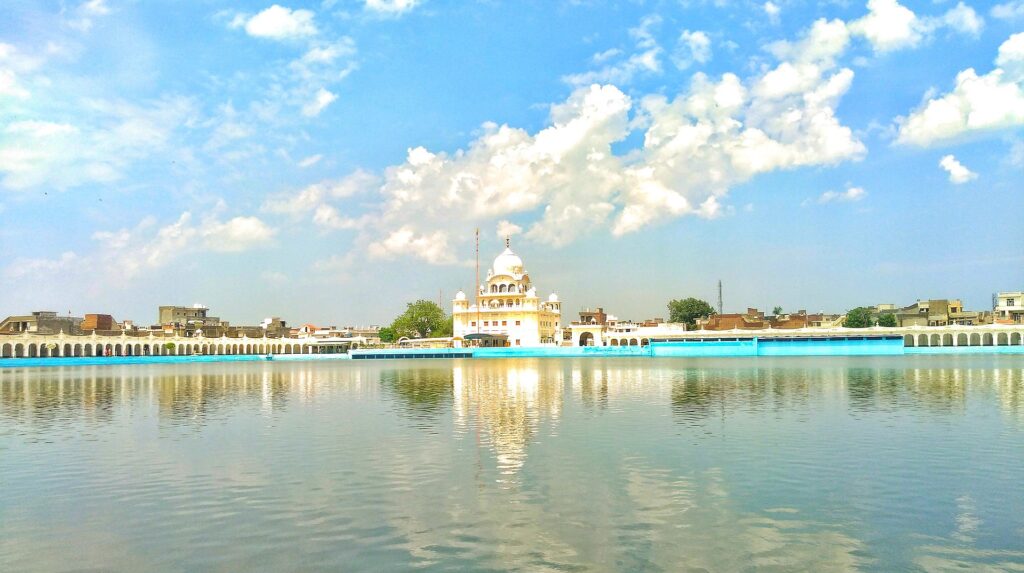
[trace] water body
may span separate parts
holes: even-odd
[[[0,569],[7,571],[390,571],[401,570],[556,571],[876,571],[1021,570],[1024,566],[1024,356],[967,355],[834,358],[679,359],[638,358],[205,363],[0,369]]]

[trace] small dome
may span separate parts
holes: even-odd
[[[455,296],[455,300],[458,301],[465,301],[467,297],[465,293],[461,290],[460,289]]]
[[[492,268],[495,275],[519,275],[523,274],[523,260],[508,247],[494,260]]]
[[[558,302],[559,300],[557,294],[553,293],[552,292],[548,298],[548,302]]]

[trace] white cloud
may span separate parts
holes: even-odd
[[[922,23],[912,11],[902,5],[896,0],[868,0],[869,13],[862,18],[850,23],[850,29],[853,33],[864,36],[872,45],[876,51],[884,52],[907,47],[914,47],[919,44],[925,34]]]
[[[763,4],[762,9],[772,24],[778,24],[780,21],[781,8],[772,1],[768,1]]]
[[[314,14],[311,10],[299,9],[294,10],[275,4],[252,16],[241,14],[237,15],[230,24],[232,28],[243,28],[249,36],[278,40],[284,40],[311,37],[318,33],[314,20]]]
[[[23,100],[30,98],[31,93],[23,84],[21,77],[36,70],[41,64],[41,59],[26,54],[10,44],[0,42],[0,101],[5,96]]]
[[[3,270],[6,278],[28,277],[38,281],[49,275],[62,273],[62,280],[89,282],[95,282],[95,268],[111,269],[106,276],[114,285],[122,285],[147,273],[170,265],[184,256],[205,251],[239,252],[267,244],[277,232],[255,217],[238,217],[222,222],[211,216],[198,223],[194,221],[191,212],[185,211],[172,223],[159,227],[154,217],[145,217],[135,227],[94,233],[92,237],[98,248],[90,254],[84,255],[68,252],[55,259],[22,259],[13,261]]]
[[[975,36],[979,35],[984,26],[984,20],[970,7],[960,1],[956,6],[948,11],[940,18],[939,22],[952,30],[964,35]]]
[[[327,180],[307,186],[297,192],[280,194],[267,199],[262,206],[262,211],[295,217],[312,214],[313,222],[320,227],[328,229],[349,229],[358,228],[362,223],[360,218],[343,216],[336,206],[329,203],[333,201],[350,198],[357,195],[367,193],[378,188],[382,182],[379,177],[367,171],[358,170],[345,177],[337,180]]]
[[[502,239],[523,233],[523,228],[520,226],[507,220],[502,220],[497,223],[496,233],[498,238]]]
[[[415,257],[433,264],[451,264],[457,262],[455,255],[448,242],[448,233],[439,230],[428,234],[418,234],[408,225],[392,232],[381,240],[370,244],[368,248],[368,254],[373,258],[390,259],[400,255]]]
[[[92,28],[94,21],[97,17],[104,16],[110,13],[110,9],[106,4],[105,0],[86,0],[71,11],[67,21],[69,26],[82,32],[87,32]]]
[[[504,125],[484,123],[480,136],[463,149],[448,153],[412,147],[403,163],[385,169],[378,191],[367,195],[361,212],[318,191],[271,199],[264,209],[310,216],[319,226],[357,229],[356,248],[378,257],[414,256],[435,263],[459,262],[457,254],[472,241],[473,229],[515,219],[529,239],[556,248],[598,231],[619,236],[681,216],[718,217],[729,211],[723,200],[731,187],[764,173],[808,166],[830,165],[862,157],[866,150],[850,129],[840,123],[834,111],[853,80],[853,71],[835,66],[850,38],[844,22],[819,20],[796,42],[773,45],[779,64],[744,80],[732,73],[713,78],[698,72],[687,87],[674,96],[654,95],[635,101],[613,85],[593,85],[576,88],[566,101],[552,106],[547,126],[535,132]],[[620,152],[615,148],[634,133],[643,144]]]
[[[636,51],[623,60],[605,65],[597,70],[564,76],[562,80],[571,85],[580,86],[596,83],[611,83],[621,85],[629,84],[636,76],[658,74],[662,72],[661,58],[663,51],[654,37],[652,30],[661,24],[661,18],[655,14],[642,19],[637,27],[630,29],[630,36],[634,39]],[[602,63],[613,59],[622,52],[614,49],[595,54],[592,58],[595,63]]]
[[[316,93],[313,100],[306,104],[302,110],[303,115],[307,117],[314,117],[318,115],[328,106],[337,99],[337,95],[321,87]]]
[[[994,5],[990,11],[991,16],[998,19],[1013,21],[1013,20],[1024,19],[1024,0],[1014,0],[1006,3]]]
[[[914,48],[931,37],[936,31],[946,28],[958,33],[971,36],[978,36],[983,26],[983,19],[970,7],[961,2],[941,16],[922,18],[896,0],[868,0],[869,13],[863,17],[849,23],[850,32],[867,39],[875,51],[882,53],[907,48]]]
[[[961,184],[966,183],[977,178],[977,174],[971,171],[963,165],[952,155],[946,155],[939,161],[939,166],[949,174],[949,181],[954,184]]]
[[[1010,166],[1015,167],[1024,168],[1024,140],[1017,139],[1012,141],[1011,146],[1006,161]]]
[[[206,248],[213,251],[228,252],[238,252],[269,243],[277,232],[256,217],[244,217],[240,216],[221,223],[217,222],[204,226],[201,232]]]
[[[695,64],[703,64],[709,62],[712,56],[711,41],[707,34],[702,31],[696,31],[684,30],[681,34],[678,40],[677,47],[673,56],[673,61],[678,69],[683,70],[687,69]]]
[[[315,154],[307,157],[298,162],[298,166],[303,169],[308,168],[315,165],[321,161],[324,155],[320,154]]]
[[[78,125],[40,120],[20,120],[12,122],[1,128],[4,135],[0,140],[0,189],[21,190],[46,184],[59,189],[73,188],[87,182],[109,182],[119,180],[135,162],[159,152],[169,152],[176,135],[189,130],[196,111],[194,101],[184,98],[168,98],[140,105],[121,101],[90,100],[80,110],[79,116],[83,123]]]
[[[930,99],[905,118],[898,118],[899,130],[897,142],[925,146],[938,142],[957,138],[970,133],[1002,129],[1024,125],[1024,32],[1013,35],[1001,45],[994,70],[980,77],[972,67],[957,74],[954,90],[944,95]]]
[[[867,193],[863,188],[851,186],[844,191],[840,192],[830,190],[823,193],[817,198],[817,203],[822,204],[826,204],[836,202],[854,202],[859,201],[865,198]]]
[[[400,15],[411,10],[420,4],[423,0],[365,0],[365,9],[369,11],[384,15]]]

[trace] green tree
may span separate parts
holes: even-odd
[[[168,351],[172,351],[176,348],[175,347],[174,343],[168,342],[167,342],[163,344],[164,349]]]
[[[871,309],[864,307],[857,307],[847,312],[845,326],[851,328],[865,328],[873,326],[873,322],[871,318]]]
[[[897,327],[897,320],[895,314],[890,313],[886,313],[879,316],[879,318],[877,322],[878,326],[889,327]]]
[[[394,320],[390,327],[396,339],[403,337],[416,338],[436,337],[449,336],[452,331],[452,319],[446,315],[443,309],[434,302],[421,299],[407,305],[406,311]]]
[[[394,342],[397,338],[394,329],[389,326],[380,328],[378,332],[381,342],[386,343],[390,343]]]
[[[686,299],[678,300],[674,299],[668,302],[669,317],[669,321],[675,323],[684,323],[689,327],[695,326],[697,318],[705,318],[715,314],[713,307],[705,301],[691,297]]]
[[[773,315],[778,316],[782,314],[784,309],[780,306],[775,306],[772,311]]]

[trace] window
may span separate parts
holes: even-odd
[[[517,320],[516,319],[515,324],[516,326],[520,326],[521,325],[521,321]]]
[[[484,321],[483,325],[485,326],[489,326],[489,321]]]
[[[1015,306],[1015,302],[1016,302],[1014,298],[1009,298],[1008,297],[1006,306]]]
[[[507,326],[507,321],[504,321],[504,319],[501,323],[502,326]]]
[[[476,321],[472,321],[470,325],[475,327],[477,325]]]

